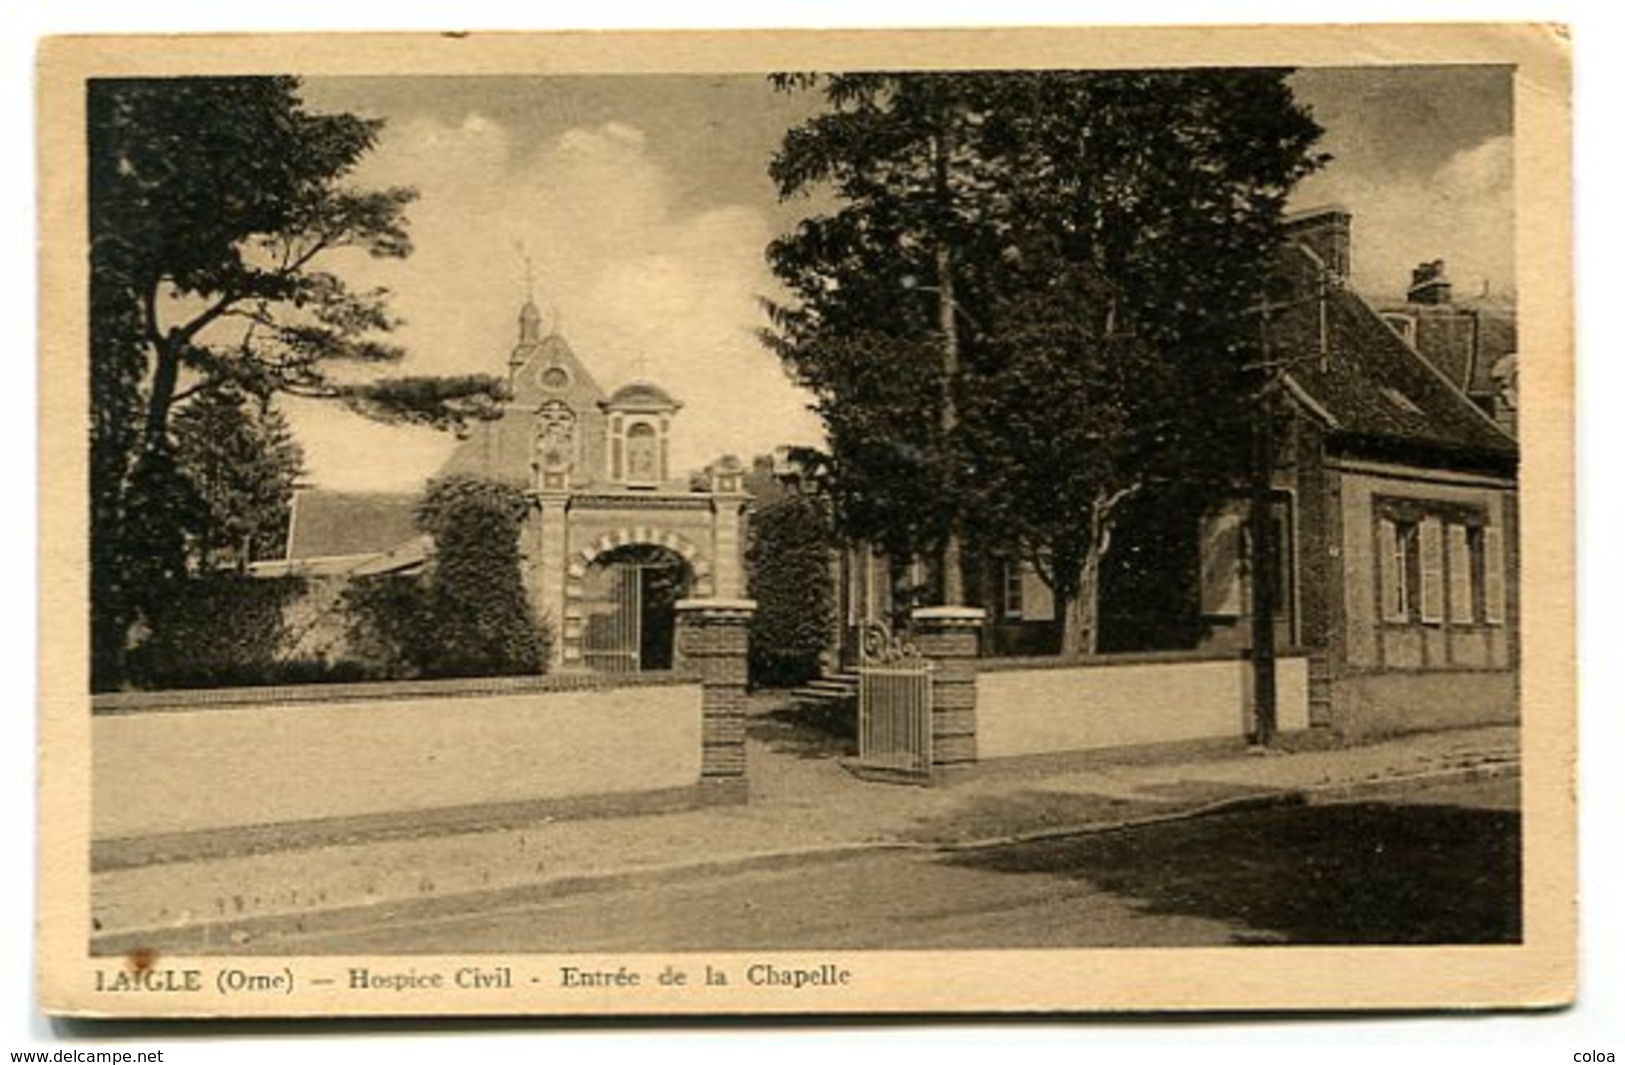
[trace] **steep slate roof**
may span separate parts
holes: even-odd
[[[1474,397],[1493,396],[1498,390],[1491,371],[1503,357],[1517,350],[1516,312],[1504,303],[1483,299],[1467,299],[1432,305],[1392,300],[1373,301],[1379,312],[1405,315],[1415,322],[1414,347],[1443,371],[1456,386]]]
[[[304,489],[294,495],[286,557],[290,560],[299,560],[373,554],[390,551],[420,536],[413,517],[418,497],[411,494],[352,492]]]
[[[1485,306],[1480,313],[1481,349],[1468,390],[1475,395],[1491,395],[1499,390],[1491,371],[1502,358],[1517,351],[1518,346],[1516,316],[1505,308]]]
[[[1293,360],[1286,373],[1289,391],[1345,445],[1369,445],[1385,451],[1420,451],[1508,469],[1516,464],[1517,444],[1439,371],[1418,354],[1355,292],[1333,289],[1326,296],[1327,358],[1317,359],[1321,346],[1320,308],[1311,300],[1274,314],[1271,324],[1271,360]]]

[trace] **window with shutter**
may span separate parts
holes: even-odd
[[[1436,518],[1429,517],[1420,524],[1420,617],[1424,624],[1440,624],[1444,619],[1444,552],[1442,523]]]
[[[1203,523],[1201,551],[1201,580],[1202,610],[1204,615],[1234,617],[1245,613],[1243,571],[1245,544],[1243,533],[1243,512],[1238,505],[1228,505],[1223,509],[1208,516]]]
[[[1447,625],[1462,629],[1507,623],[1507,568],[1502,529],[1490,526],[1488,507],[1473,501],[1408,497],[1376,497],[1373,517],[1376,528],[1378,615],[1383,625]]]
[[[1447,565],[1449,577],[1449,618],[1452,624],[1471,625],[1476,619],[1474,588],[1474,552],[1470,546],[1469,531],[1465,525],[1452,524],[1447,527]]]
[[[1378,521],[1378,543],[1377,548],[1382,619],[1389,622],[1402,622],[1408,619],[1408,606],[1405,586],[1406,568],[1403,553],[1403,541],[1398,524],[1384,517]]]
[[[1483,529],[1484,619],[1488,624],[1503,624],[1505,619],[1505,577],[1502,535],[1500,527],[1487,526]]]
[[[1003,617],[1013,620],[1020,620],[1023,615],[1023,600],[1022,565],[1018,559],[1005,559],[1002,564],[1000,613]]]

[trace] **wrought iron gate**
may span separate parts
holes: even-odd
[[[631,673],[639,671],[642,640],[642,580],[644,567],[636,564],[619,563],[604,568],[599,577],[608,586],[591,589],[598,593],[589,604],[583,635],[583,658],[589,669],[604,673]]]
[[[895,634],[881,621],[865,622],[860,648],[859,681],[859,767],[872,778],[924,784],[930,783],[932,767],[932,663],[920,653],[905,633]]]

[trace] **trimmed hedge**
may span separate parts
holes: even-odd
[[[829,644],[835,610],[835,591],[831,565],[834,537],[827,502],[817,497],[794,495],[754,512],[751,521],[752,538],[747,554],[750,594],[758,604],[750,626],[750,674],[752,683],[765,686],[794,686],[817,675]]]

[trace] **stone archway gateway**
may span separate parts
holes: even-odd
[[[533,298],[520,308],[518,340],[507,358],[509,395],[497,417],[476,421],[435,476],[475,476],[526,486],[531,506],[521,534],[524,587],[535,611],[549,628],[548,669],[558,671],[653,669],[671,666],[672,603],[680,596],[696,601],[739,599],[744,593],[745,507],[744,466],[735,455],[722,455],[698,471],[675,468],[677,424],[683,404],[662,386],[641,378],[604,390],[561,334],[546,328]],[[391,572],[425,564],[425,544],[413,529],[414,497],[404,496],[348,498],[342,548],[295,556],[327,564],[344,562],[343,572]],[[294,526],[302,535],[321,522],[299,520],[313,500],[296,496]]]
[[[526,485],[532,506],[521,535],[525,588],[535,610],[551,629],[549,668],[556,671],[649,669],[671,664],[669,585],[693,601],[738,599],[744,594],[743,561],[745,511],[744,468],[736,456],[723,456],[693,473],[673,469],[675,429],[682,404],[661,386],[641,378],[606,392],[558,331],[546,331],[534,300],[527,300],[519,313],[519,338],[508,358],[509,397],[497,418],[476,421],[438,475],[468,475]],[[329,564],[342,555],[346,571],[382,572],[423,564],[425,549],[412,524],[413,497],[351,499],[354,514],[390,517],[389,531],[365,553],[352,555],[369,535],[345,536],[343,550],[325,550],[318,560]],[[296,496],[294,525],[302,534],[308,525]]]
[[[681,403],[659,385],[639,379],[606,393],[561,335],[545,332],[534,303],[527,302],[520,314],[520,339],[509,360],[512,397],[500,418],[478,424],[447,466],[530,483],[533,508],[523,536],[526,586],[537,612],[552,628],[550,669],[619,672],[671,668],[675,600],[737,597],[743,594],[744,494],[742,464],[733,455],[720,458],[696,476],[673,471],[670,452]]]

